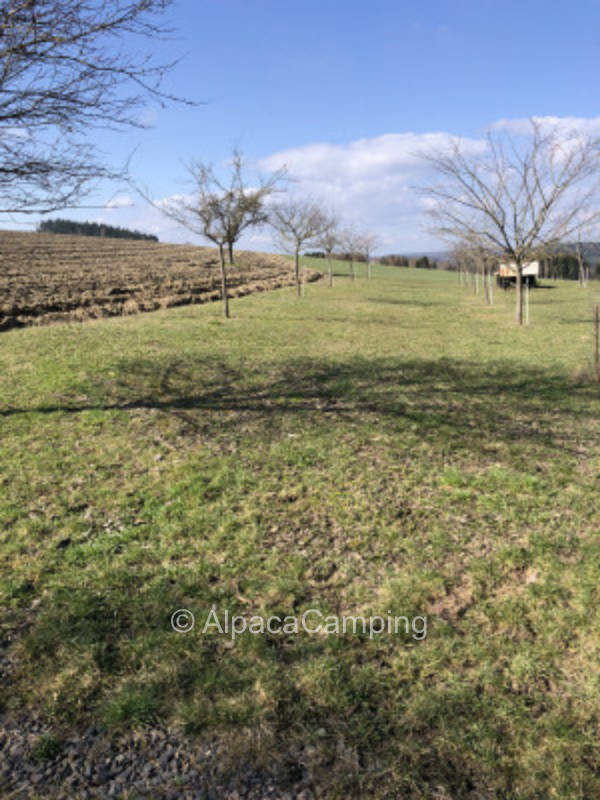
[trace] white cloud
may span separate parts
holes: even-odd
[[[429,169],[420,154],[430,149],[442,149],[458,141],[465,152],[482,152],[486,146],[485,140],[454,137],[449,133],[392,133],[339,145],[318,143],[276,153],[264,159],[261,164],[264,169],[273,170],[286,164],[290,175],[297,183],[291,183],[290,191],[309,195],[338,213],[344,222],[371,230],[381,238],[381,251],[407,252],[424,249],[438,248],[440,243],[432,240],[425,231],[426,219],[424,201],[413,188],[426,180]]]
[[[343,184],[349,176],[354,180],[373,181],[422,169],[421,152],[430,148],[442,148],[457,138],[445,133],[416,134],[412,133],[391,133],[368,139],[358,140],[345,145],[332,145],[324,143],[313,144],[276,153],[263,160],[262,165],[268,169],[275,169],[285,164],[294,178]],[[467,149],[482,149],[480,140],[459,139]]]
[[[133,199],[128,195],[115,195],[105,203],[105,208],[108,209],[124,208],[133,206],[134,204]]]
[[[600,117],[587,118],[570,116],[566,117],[548,116],[534,116],[526,118],[501,119],[491,124],[490,129],[506,130],[511,133],[518,134],[526,134],[531,130],[530,125],[531,120],[539,124],[543,131],[556,131],[567,140],[576,135],[584,135],[594,137],[600,136]]]

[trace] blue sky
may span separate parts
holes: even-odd
[[[183,161],[196,157],[223,169],[234,144],[263,169],[287,162],[298,181],[293,190],[310,194],[339,212],[344,221],[375,230],[383,241],[381,250],[398,252],[432,248],[437,244],[424,229],[424,208],[412,188],[423,176],[411,156],[422,142],[435,141],[431,134],[447,134],[478,140],[496,121],[535,116],[569,117],[594,121],[600,116],[599,59],[600,3],[584,0],[573,3],[494,0],[436,0],[425,3],[316,0],[180,0],[168,17],[178,32],[172,41],[155,44],[158,60],[185,55],[168,79],[165,88],[204,103],[196,107],[147,108],[151,130],[91,134],[113,162],[120,163],[136,147],[131,172],[159,199],[185,190]],[[148,207],[126,187],[103,186],[87,202],[101,205],[116,193],[124,205],[129,196],[135,206],[101,211],[64,211],[63,216],[94,219],[156,231],[165,242],[194,240]],[[269,249],[271,236],[265,231],[246,238],[245,246]]]

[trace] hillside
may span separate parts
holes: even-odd
[[[0,330],[26,325],[128,314],[187,304],[220,300],[220,276],[217,252],[213,248],[138,241],[24,232],[0,231]],[[250,252],[238,252],[236,265],[228,268],[230,296],[239,297],[250,293],[291,285],[293,278],[290,262],[281,256]],[[307,280],[318,279],[319,273],[307,271]]]

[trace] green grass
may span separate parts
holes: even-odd
[[[200,737],[217,735],[230,742],[231,753],[270,762],[299,744],[324,797],[585,798],[600,796],[597,732],[600,710],[599,649],[600,389],[591,378],[592,304],[599,290],[562,282],[531,293],[531,326],[513,326],[513,292],[497,292],[491,308],[449,274],[375,266],[368,282],[361,264],[352,284],[337,263],[335,285],[310,284],[299,301],[291,288],[232,301],[232,320],[221,321],[219,305],[187,307],[126,318],[7,332],[0,337],[0,487],[2,627],[11,637],[12,676],[1,698],[4,714],[39,708],[58,728],[91,720],[109,727],[168,722]],[[211,606],[237,614],[297,614],[314,607],[326,614],[428,615],[428,636],[422,642],[409,635],[242,635],[234,640],[201,630]],[[195,612],[197,627],[185,635],[171,631],[170,616],[179,607]]]

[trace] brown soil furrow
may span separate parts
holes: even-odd
[[[127,314],[195,303],[213,302],[220,299],[220,274],[216,252],[211,248],[137,241],[111,240],[91,237],[0,231],[0,330],[27,325],[36,325],[59,321],[82,321],[86,319]],[[278,255],[238,251],[235,265],[228,266],[228,285],[232,297],[294,285],[292,262]],[[314,281],[321,277],[320,273],[305,270],[305,280]]]

